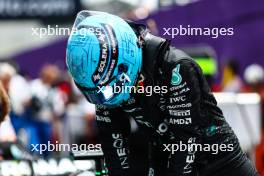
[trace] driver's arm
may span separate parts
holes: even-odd
[[[109,172],[109,176],[127,176],[129,168],[128,155],[127,137],[130,131],[130,125],[129,120],[122,115],[120,109],[110,109],[99,105],[96,108],[96,121],[99,131],[99,136],[106,161],[106,164]]]

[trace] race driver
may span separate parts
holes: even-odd
[[[67,67],[76,85],[90,102],[97,105],[96,118],[101,140],[102,146],[110,176],[124,176],[131,175],[130,170],[132,166],[129,160],[131,154],[129,150],[129,139],[135,123],[151,143],[152,153],[149,158],[149,170],[139,175],[160,176],[254,176],[259,174],[241,149],[237,138],[223,116],[222,112],[217,106],[217,102],[212,94],[199,66],[187,55],[171,46],[167,40],[151,35],[144,26],[129,22],[108,13],[100,12],[83,11],[78,14],[73,27],[73,31],[68,41],[67,48]],[[172,144],[193,144],[227,146],[222,150],[216,153],[206,150],[197,150],[191,147],[184,150],[176,150]],[[146,94],[147,87],[152,87],[154,93],[150,95]],[[117,88],[122,88],[121,92],[116,92]],[[133,91],[125,88],[134,87]],[[165,85],[166,91],[161,90]]]

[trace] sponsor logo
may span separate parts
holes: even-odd
[[[178,64],[172,71],[172,73],[171,84],[175,86],[179,85],[182,81],[182,78],[179,72],[180,70],[180,64]]]
[[[192,119],[190,118],[180,119],[176,119],[170,118],[169,123],[172,124],[177,125],[175,124],[180,125],[188,125],[192,123]]]
[[[109,117],[105,117],[96,115],[96,120],[99,121],[106,122],[107,123],[111,123],[111,119]]]
[[[102,77],[104,73],[106,70],[107,64],[109,57],[110,51],[109,53],[110,48],[107,37],[107,34],[103,31],[105,30],[101,30],[101,33],[94,33],[98,40],[100,48],[100,52],[98,65],[95,72],[94,73],[92,77],[95,84],[97,84]],[[85,27],[90,29],[91,28],[99,28],[97,27],[89,26],[85,26]]]
[[[186,165],[184,167],[183,174],[191,173],[192,171],[193,166],[191,165],[193,164],[195,159],[195,155],[196,151],[192,148],[188,148],[188,153],[186,159]],[[188,144],[195,144],[196,138],[189,138],[188,140]]]
[[[191,114],[190,110],[169,110],[169,114],[175,116],[190,116]]]
[[[111,62],[108,70],[104,79],[101,84],[103,84],[108,81],[109,81],[109,80],[112,76],[114,71],[113,71],[117,64],[118,56],[118,44],[116,38],[116,36],[114,32],[112,27],[109,25],[105,24],[101,24],[104,28],[107,34],[107,35],[109,38],[111,45],[110,44],[111,48]]]
[[[128,169],[129,167],[128,160],[127,151],[126,153],[126,148],[124,148],[124,141],[121,134],[112,134],[112,138],[114,139],[113,146],[116,150],[118,156],[121,163],[121,167],[124,169]]]
[[[184,88],[177,92],[173,93],[174,96],[177,96],[182,94],[185,93],[189,92],[191,90],[187,87],[185,88]]]
[[[180,102],[184,102],[186,100],[186,96],[185,95],[178,97],[174,97],[170,98],[170,103],[176,103],[182,101]]]
[[[107,82],[111,77],[117,64],[118,54],[118,46],[115,34],[112,27],[109,25],[105,24],[101,24],[104,29],[105,30],[101,29],[99,34],[98,32],[94,33],[98,40],[100,48],[99,62],[95,72],[94,73],[92,77],[93,81],[96,85],[102,78],[101,85]],[[83,26],[90,29],[95,28],[94,30],[98,30],[98,27],[88,26]],[[109,61],[111,58],[109,66],[108,65]],[[107,65],[108,69],[107,71]]]
[[[170,91],[173,91],[178,90],[184,88],[187,84],[185,81],[184,83],[177,86],[174,86],[170,88]]]
[[[188,104],[173,105],[168,105],[167,108],[170,109],[184,108],[188,108],[192,107],[192,104],[190,103],[186,103]]]

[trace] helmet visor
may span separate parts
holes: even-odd
[[[93,11],[92,11],[85,10],[81,11],[78,13],[76,18],[74,22],[73,29],[76,29],[80,23],[88,17],[91,16],[95,15],[106,14],[105,12]]]

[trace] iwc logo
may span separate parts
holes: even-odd
[[[182,82],[182,78],[179,72],[180,70],[180,64],[178,64],[172,71],[172,75],[171,84],[175,86],[177,86]]]

